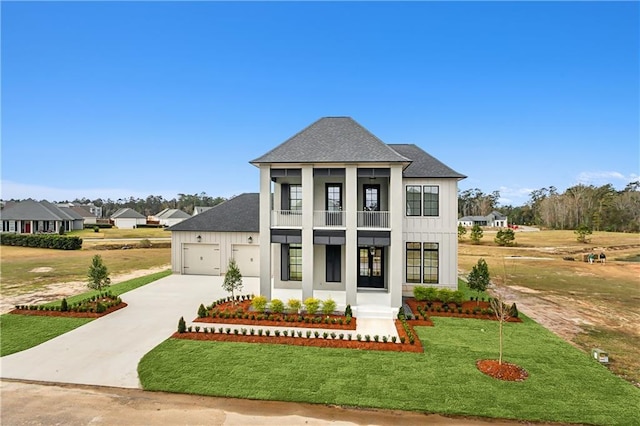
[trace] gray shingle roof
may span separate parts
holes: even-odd
[[[401,155],[411,160],[411,164],[403,171],[403,176],[407,178],[452,178],[463,179],[467,177],[459,173],[450,168],[414,144],[389,144],[388,146]]]
[[[111,219],[122,218],[145,218],[145,216],[130,208],[122,208],[118,210],[112,215],[111,214]]]
[[[66,220],[70,219],[64,214],[61,218],[59,214],[55,213],[48,209],[41,203],[31,199],[29,199],[14,204],[10,207],[6,207],[0,211],[0,218],[3,220],[41,220],[45,221]]]
[[[164,210],[157,214],[156,217],[160,219],[160,218],[164,219],[175,218],[173,219],[182,218],[189,218],[192,216],[187,213],[179,209],[164,209]]]
[[[208,210],[191,217],[167,229],[171,231],[222,232],[259,232],[259,193],[244,193],[215,206]]]
[[[406,158],[391,149],[382,141],[350,117],[325,117],[317,121],[262,156],[251,161],[252,164],[269,163],[312,163],[335,162],[409,162]]]

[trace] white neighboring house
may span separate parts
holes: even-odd
[[[258,277],[260,272],[259,201],[259,193],[245,193],[224,202],[168,228],[171,234],[172,269],[174,273],[189,275],[222,275],[226,273],[228,263],[231,258],[235,259],[242,275],[246,277]]]
[[[161,226],[169,227],[177,224],[191,217],[189,214],[179,209],[167,209],[169,208],[163,210],[157,214],[153,216],[158,221]]]
[[[458,219],[458,224],[467,227],[472,227],[475,225],[490,227],[508,227],[508,217],[496,211],[492,211],[489,215],[485,216],[466,216]]]
[[[110,220],[114,221],[114,226],[120,229],[135,229],[139,225],[146,225],[146,217],[134,210],[130,208],[121,208],[111,215]]]

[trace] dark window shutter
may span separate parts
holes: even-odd
[[[289,184],[283,184],[285,183],[281,184],[281,210],[290,210],[289,199]]]
[[[281,280],[285,281],[289,280],[289,244],[281,244]]]

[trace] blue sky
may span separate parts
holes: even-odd
[[[530,190],[555,185],[560,191],[578,183],[599,185],[611,182],[617,189],[638,178],[640,165],[639,2],[350,2],[313,3],[303,2],[188,2],[1,2],[2,142],[1,196],[5,199],[31,197],[58,201],[80,197],[112,199],[161,195],[170,199],[181,193],[227,196],[258,190],[258,170],[248,163],[323,116],[351,116],[386,143],[414,143],[469,178],[460,182],[460,189],[479,188],[487,193],[500,189],[503,204],[523,205]]]

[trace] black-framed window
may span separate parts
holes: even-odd
[[[420,185],[406,185],[406,216],[421,216],[421,206],[422,202],[421,197],[421,193],[422,189]]]
[[[423,212],[424,216],[439,216],[439,187],[432,185],[424,185],[423,188]]]
[[[417,242],[406,242],[406,279],[407,283],[421,283],[421,243]]]
[[[289,244],[288,249],[288,279],[292,281],[302,281],[302,248],[300,244]]]
[[[326,207],[325,205],[327,211],[338,211],[342,210],[342,183],[327,183],[326,186]]]
[[[297,211],[302,210],[302,185],[298,184],[289,184],[289,210],[293,210]]]
[[[439,283],[439,243],[423,243],[423,283]]]
[[[341,250],[342,246],[338,245],[326,245],[326,282],[341,282]]]

